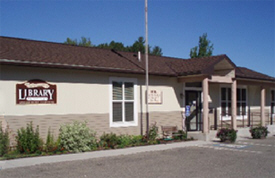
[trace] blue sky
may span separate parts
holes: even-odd
[[[208,38],[214,45],[214,55],[225,54],[238,66],[246,67],[271,76],[275,77],[275,28],[275,0],[269,0],[180,0],[148,0],[148,13],[149,43],[152,47],[156,45],[162,48],[164,56],[183,58],[189,58],[190,49],[198,44],[199,37],[204,33],[208,33]],[[90,38],[93,44],[108,43],[113,40],[130,46],[140,36],[145,36],[144,9],[144,0],[16,0],[0,0],[0,35],[3,36],[15,37],[46,41],[59,42],[64,42],[68,36],[73,39],[80,39],[82,36]]]

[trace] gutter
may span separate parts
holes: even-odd
[[[275,77],[272,81],[272,79],[267,79],[263,78],[259,79],[260,78],[246,77],[236,76],[236,79],[239,80],[244,81],[257,82],[272,83],[274,83],[275,85]]]
[[[93,66],[89,66],[73,64],[52,63],[46,62],[40,62],[28,61],[14,60],[4,59],[0,59],[0,64],[12,65],[17,66],[29,66],[34,67],[32,66],[43,67],[53,68],[68,69],[89,70],[105,72],[125,73],[132,74],[143,74],[146,72],[143,70],[137,70],[118,68],[105,67]],[[150,72],[150,75],[161,76],[176,77],[176,76],[169,74],[165,74]]]
[[[12,60],[4,59],[0,59],[0,64],[7,64],[16,65],[33,66],[50,67],[66,68],[85,69],[83,70],[88,69],[101,70],[105,70],[110,71],[108,70],[115,71],[128,71],[134,73],[143,73],[143,71],[139,71],[130,69],[114,68],[108,67],[90,66],[79,65],[75,64],[66,64],[56,63],[42,62],[24,61]]]

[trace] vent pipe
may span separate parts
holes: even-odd
[[[138,51],[138,59],[140,63],[141,61],[141,53],[142,52]]]

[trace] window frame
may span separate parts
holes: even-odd
[[[112,127],[121,127],[138,126],[137,104],[137,80],[136,78],[132,78],[114,77],[110,77],[109,80],[109,102],[110,100],[109,107],[109,126]],[[115,122],[113,120],[113,103],[117,103],[122,103],[122,120],[120,123],[119,121]],[[113,100],[113,82],[122,82],[122,100]],[[133,102],[133,121],[126,121],[125,114],[125,103],[127,103],[127,101],[129,102]],[[126,100],[125,97],[125,83],[133,83],[133,98],[132,100]]]
[[[275,116],[275,89],[271,89],[270,95],[271,95],[270,97],[271,101],[270,99],[271,103],[270,101],[271,105],[271,111],[270,111],[274,118]],[[272,92],[274,92],[273,95],[274,93],[274,97],[272,100]]]
[[[231,88],[227,86],[221,86],[220,89],[220,104],[221,118],[222,116],[222,103],[225,102],[226,104],[226,109],[225,107],[226,113],[223,117],[224,117],[223,120],[230,120],[231,118],[231,111],[230,113],[228,112],[229,108],[228,105],[229,107],[229,103],[231,103],[231,110],[232,112],[232,108],[231,93],[230,95],[230,101],[229,99],[228,92],[229,94],[228,90],[230,89],[230,93],[231,92]],[[225,90],[225,100],[223,100],[222,89],[224,88]]]
[[[238,103],[245,103],[245,108],[246,110],[245,115],[238,115],[237,112],[236,113],[236,119],[240,120],[242,119],[246,119],[248,118],[247,114],[248,108],[248,90],[246,86],[237,86],[236,93],[236,111],[238,110]],[[227,85],[221,85],[220,88],[220,111],[222,114],[222,102],[225,100],[222,100],[222,88],[226,88],[226,99],[228,99],[228,89],[231,89],[231,87]],[[243,88],[245,91],[245,101],[242,101],[242,96],[240,102],[238,99],[238,89],[240,89],[242,93]],[[230,115],[228,114],[224,116],[223,115],[223,120],[231,120],[231,112]],[[227,103],[226,110],[227,112],[228,110],[228,101],[224,101]],[[232,109],[232,100],[231,102],[231,111]],[[221,119],[222,115],[221,117],[220,115],[220,121]],[[241,111],[242,113],[242,109],[240,109]],[[242,105],[239,106],[242,107]]]
[[[248,109],[247,104],[247,89],[243,87],[238,87],[237,90],[237,99],[236,103],[237,101],[237,107],[236,105],[237,114],[236,112],[237,117],[242,117],[240,118],[244,117],[242,116],[247,117],[247,113]],[[243,109],[242,104],[245,104],[245,115],[241,114],[243,113]],[[240,105],[240,111],[241,115],[238,115],[238,102]],[[240,90],[240,100],[238,100],[238,90]],[[243,90],[245,90],[245,100],[243,100]]]

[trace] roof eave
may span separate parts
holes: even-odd
[[[19,66],[39,67],[53,68],[72,69],[84,70],[103,71],[114,72],[125,73],[142,74],[145,72],[141,70],[137,70],[118,68],[100,67],[96,66],[92,66],[76,65],[69,64],[53,63],[38,62],[24,61],[10,60],[4,59],[0,59],[0,64],[10,65]]]
[[[241,84],[248,84],[246,85],[253,84],[263,86],[275,87],[275,80],[262,79],[256,78],[252,78],[244,77],[236,76],[236,80],[239,81],[236,83]]]

